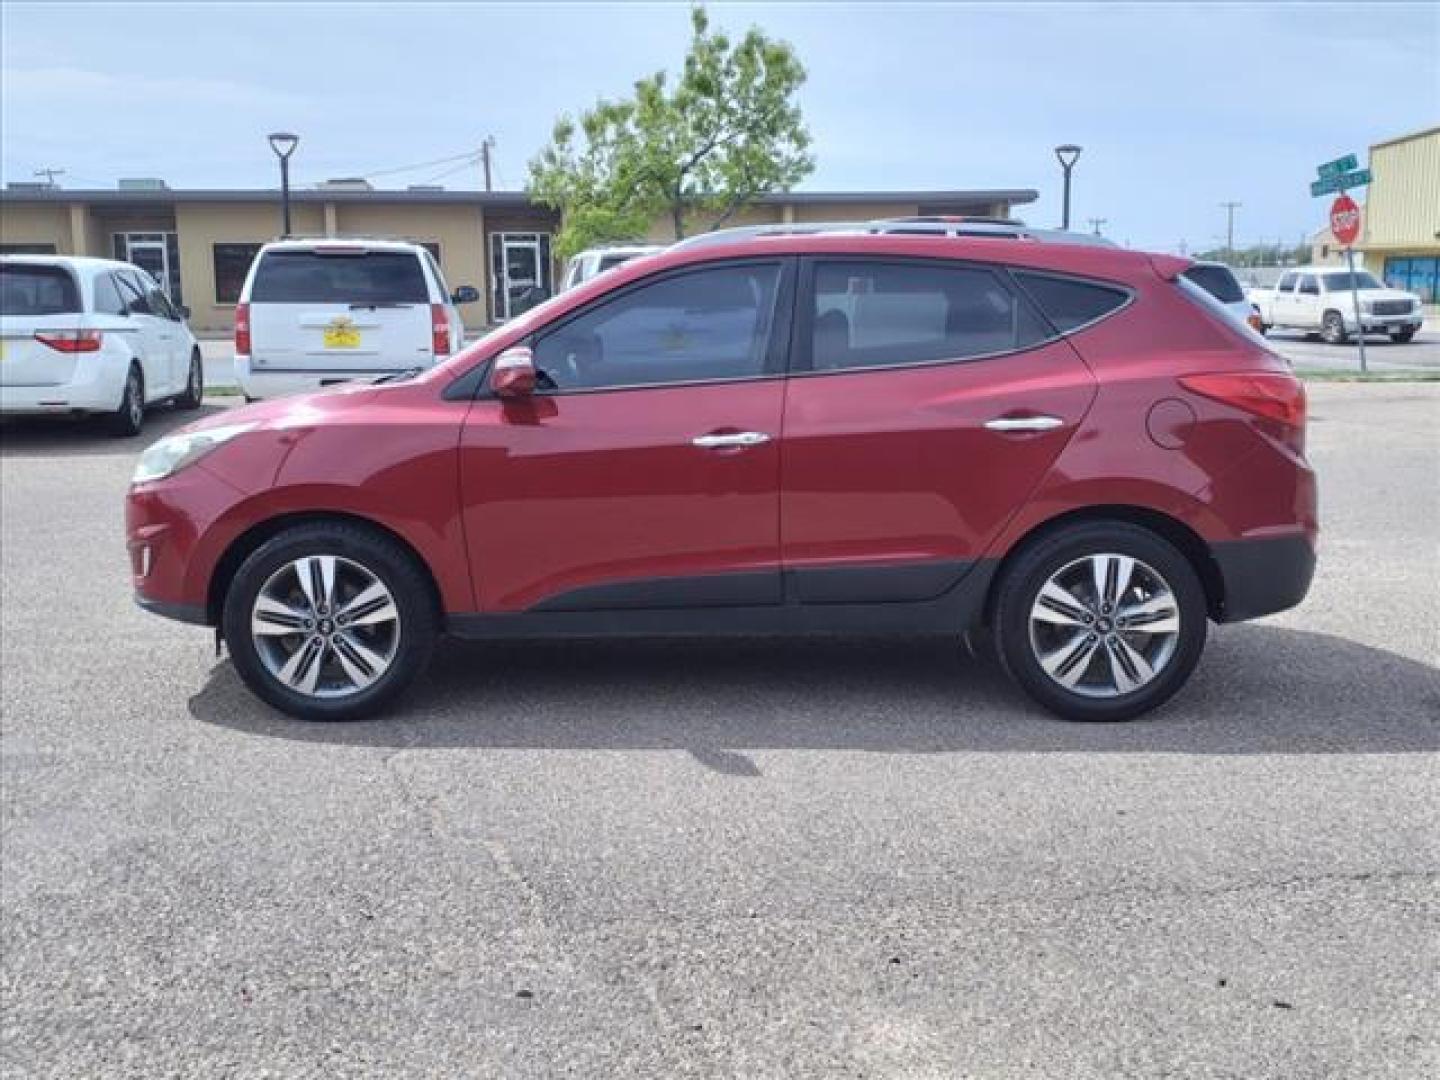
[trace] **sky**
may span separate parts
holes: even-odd
[[[1440,4],[1051,4],[711,3],[712,23],[738,34],[752,24],[794,45],[809,74],[800,96],[818,164],[801,190],[1035,188],[1041,198],[1015,212],[1034,225],[1059,225],[1061,176],[1051,148],[1070,141],[1085,147],[1074,173],[1072,225],[1103,217],[1105,235],[1139,248],[1200,251],[1224,241],[1226,201],[1236,201],[1236,242],[1292,241],[1322,225],[1329,202],[1308,195],[1316,165],[1392,136],[1440,123]],[[112,187],[119,177],[159,176],[172,187],[267,187],[279,183],[265,133],[286,128],[302,137],[291,166],[296,184],[363,174],[386,188],[426,182],[476,189],[481,170],[461,158],[493,135],[497,187],[519,190],[556,117],[626,93],[638,77],[682,62],[690,31],[685,4],[107,3],[76,5],[6,0],[0,7],[0,178],[29,181],[36,169],[61,168],[64,188]]]

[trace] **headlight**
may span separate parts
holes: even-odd
[[[215,427],[165,437],[154,443],[142,453],[132,478],[132,484],[162,479],[199,460],[212,451],[237,436],[254,428],[253,422]]]

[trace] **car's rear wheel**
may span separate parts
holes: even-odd
[[[200,407],[203,401],[204,385],[203,366],[200,350],[192,350],[186,388],[176,402],[178,407],[187,410],[193,410]]]
[[[144,379],[138,365],[132,364],[128,371],[119,407],[108,417],[109,427],[113,435],[124,437],[134,437],[142,431],[144,419]]]
[[[1407,329],[1396,331],[1392,331],[1389,336],[1393,342],[1398,344],[1409,343],[1414,337],[1416,333],[1416,328],[1407,328]]]
[[[272,538],[247,558],[231,582],[224,605],[223,632],[240,676],[259,697],[283,711],[306,720],[348,720],[371,714],[396,698],[426,666],[438,631],[438,616],[429,579],[408,551],[384,534],[348,522],[299,525]]]
[[[1323,315],[1321,335],[1325,342],[1331,344],[1343,344],[1347,342],[1349,336],[1345,328],[1343,317],[1338,311],[1330,310]]]
[[[1207,612],[1203,589],[1192,565],[1173,545],[1146,529],[1124,522],[1093,522],[1061,528],[1021,552],[1000,583],[993,615],[997,650],[1007,672],[1037,701],[1066,719],[1088,721],[1129,720],[1165,702],[1186,682],[1204,648]]]

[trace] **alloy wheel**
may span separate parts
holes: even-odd
[[[321,554],[291,560],[272,573],[256,595],[249,624],[257,654],[270,675],[291,691],[316,698],[340,698],[356,694],[375,684],[391,668],[399,648],[401,628],[400,611],[389,588],[377,575],[353,559]]]
[[[1155,680],[1175,656],[1181,631],[1180,605],[1168,582],[1149,565],[1130,556],[1102,552],[1071,561],[1050,576],[1036,595],[1029,616],[1030,645],[1040,666],[1052,680],[1067,691],[1090,698],[1114,698],[1140,690]]]

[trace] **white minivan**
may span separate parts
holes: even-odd
[[[186,309],[175,306],[151,276],[133,264],[79,256],[19,255],[0,257],[0,414],[105,415],[116,435],[138,435],[148,406],[169,400],[188,410],[200,407],[203,394],[203,368],[200,347],[185,322]]]
[[[242,393],[251,400],[310,390],[359,379],[371,379],[430,367],[464,345],[464,327],[456,305],[477,301],[478,290],[465,285],[451,292],[433,255],[423,246],[412,242],[366,239],[279,240],[262,246],[247,274],[235,314],[235,371]]]

